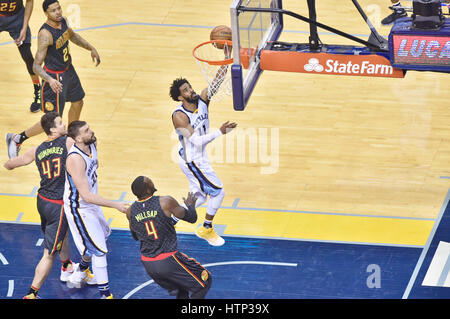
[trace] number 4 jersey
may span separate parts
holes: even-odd
[[[171,218],[166,216],[160,205],[160,196],[152,196],[145,199],[136,201],[131,206],[131,210],[130,227],[134,234],[140,242],[140,250],[143,257],[147,257],[154,258],[166,253],[177,251],[177,236]]]
[[[35,161],[41,176],[40,188],[39,188],[38,193],[48,199],[59,200],[63,199],[65,176],[65,163],[67,155],[67,151],[66,144],[67,136],[61,136],[52,140],[46,141],[39,145],[35,154]]]

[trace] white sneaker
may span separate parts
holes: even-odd
[[[16,143],[13,138],[17,134],[11,133],[7,133],[5,136],[8,152],[8,156],[10,159],[18,156],[20,148],[21,145]]]
[[[65,268],[61,267],[60,281],[65,282],[67,282],[68,278],[71,274],[73,274],[75,267],[79,268],[79,264],[77,263],[73,263],[67,268]]]
[[[91,285],[95,285],[97,284],[96,280],[94,276],[90,271],[89,268],[83,271],[82,272],[79,268],[79,264],[75,264],[73,268],[73,272],[72,274],[68,276],[66,284],[67,284],[67,287],[72,288],[80,288],[86,284]]]

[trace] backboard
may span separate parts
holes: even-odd
[[[282,0],[233,0],[230,10],[233,45],[233,63],[231,69],[231,74],[233,94],[233,101],[234,109],[242,111],[246,105],[262,71],[260,67],[260,58],[259,54],[268,42],[277,40],[282,32],[283,26],[282,14],[275,12],[254,12],[246,11],[246,8],[251,8],[282,9]]]

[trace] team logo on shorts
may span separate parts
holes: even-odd
[[[45,105],[45,110],[50,112],[54,110],[55,109],[54,105],[50,102],[46,102]]]
[[[201,275],[201,279],[204,281],[207,281],[209,276],[208,273],[208,271],[206,270],[204,270]]]
[[[61,250],[62,242],[61,241],[59,242],[58,243],[56,247],[56,251],[57,251]]]

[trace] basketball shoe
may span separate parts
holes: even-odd
[[[70,275],[72,275],[76,266],[78,268],[79,263],[72,263],[66,268],[65,269],[62,265],[61,268],[60,281],[65,282],[67,282]]]
[[[33,113],[37,112],[41,110],[41,87],[39,86],[35,86],[34,96],[34,100],[31,105],[30,108],[30,112],[34,112]]]
[[[23,297],[23,299],[38,299],[37,295],[36,295],[32,293],[29,294]]]
[[[75,264],[73,268],[73,273],[67,277],[67,279],[66,283],[69,288],[80,288],[85,284],[92,285],[96,285],[97,283],[95,277],[88,268],[84,270],[83,271],[79,269],[79,264]]]
[[[408,16],[407,15],[406,11],[403,9],[398,9],[394,7],[390,7],[393,11],[393,13],[384,18],[381,22],[384,25],[388,25],[392,23],[398,19],[404,17]]]
[[[225,242],[226,241],[215,232],[213,227],[209,228],[205,228],[204,226],[200,226],[200,227],[196,229],[196,235],[200,238],[205,239],[210,245],[215,246],[222,246]]]
[[[20,150],[21,144],[19,144],[14,141],[14,137],[17,135],[13,133],[7,133],[5,137],[8,151],[8,156],[10,159],[13,158],[17,157]]]

